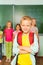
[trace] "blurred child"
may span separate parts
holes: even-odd
[[[16,24],[16,30],[14,32],[14,37],[19,33],[21,28],[20,25],[21,24]]]
[[[2,49],[3,37],[3,31],[1,29],[1,25],[0,27],[0,63],[2,60]]]
[[[36,19],[34,18],[32,18],[32,23],[31,30],[30,31],[36,34],[38,39],[38,44],[39,42],[39,40],[38,29],[36,25]]]
[[[38,50],[38,40],[36,34],[35,34],[31,32],[30,31],[31,27],[31,23],[32,21],[30,17],[28,16],[24,16],[21,20],[20,24],[21,26],[22,31],[18,33],[19,34],[15,37],[14,42],[13,51],[16,55],[14,59],[11,64],[11,65],[15,65],[16,63],[15,62],[16,58],[17,60],[17,64],[18,65],[35,65],[36,64],[35,61],[35,57],[34,56],[36,52],[37,54]],[[17,53],[18,55],[19,53],[18,58],[18,60],[17,57]],[[13,62],[14,62],[14,63],[13,64]]]
[[[38,38],[38,29],[36,25],[36,19],[34,18],[32,18],[32,22],[31,31],[37,35]]]
[[[9,21],[6,23],[6,27],[4,31],[5,40],[6,44],[5,43],[6,47],[6,62],[10,62],[11,60],[11,56],[12,52],[11,54],[12,50],[13,37],[13,33],[14,31],[12,27],[11,29],[12,24],[11,21]]]

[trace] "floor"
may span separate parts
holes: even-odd
[[[43,57],[37,57],[36,59],[37,63],[35,64],[39,65],[43,65]]]
[[[43,57],[36,57],[37,62],[36,65],[43,65]],[[0,65],[12,65],[10,63],[5,61],[7,59],[4,57],[3,56],[2,63],[0,63]],[[13,60],[13,57],[12,58]]]
[[[6,58],[7,57],[3,56],[2,61],[0,64],[1,65],[11,65],[10,62],[6,62]],[[12,58],[13,60],[13,57]]]

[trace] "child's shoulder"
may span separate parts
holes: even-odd
[[[14,33],[14,29],[13,28],[9,29],[12,30]]]
[[[38,27],[35,27],[35,31],[38,32]]]
[[[22,35],[24,33],[21,31],[17,33],[19,34],[17,35]],[[34,33],[30,31],[29,35],[33,35]]]
[[[17,36],[19,37],[20,36],[21,37],[23,33],[21,30],[20,32],[18,32]]]
[[[23,34],[23,32],[21,31],[19,31],[18,34]]]

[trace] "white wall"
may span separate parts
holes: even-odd
[[[39,45],[40,43],[40,47],[39,51],[38,56],[43,56],[43,35],[42,35],[40,36],[39,37],[39,43],[40,41]]]
[[[0,5],[2,5],[5,4],[3,5],[8,4],[12,4],[16,1],[12,0],[0,0]]]
[[[43,0],[15,0],[15,5],[38,5],[36,4],[40,5],[38,4],[43,4]]]
[[[43,5],[43,0],[0,0],[0,5],[5,4],[3,5],[7,4],[11,4],[20,5],[38,5],[36,4],[41,5]]]

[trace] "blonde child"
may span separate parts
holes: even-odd
[[[18,34],[15,38],[14,40],[13,52],[14,52],[14,54],[16,54],[15,58],[14,59],[12,62],[11,65],[16,65],[16,61],[17,61],[17,65],[35,65],[36,64],[34,55],[35,55],[35,53],[37,53],[38,52],[38,40],[36,34],[34,34],[34,33],[30,32],[30,29],[31,29],[31,23],[32,21],[31,18],[29,16],[25,16],[21,19],[20,23],[22,31],[18,33]],[[18,59],[17,59],[17,55],[18,55]],[[17,60],[16,59],[17,59]]]
[[[12,52],[11,54],[12,50],[13,37],[13,31],[14,31],[12,27],[11,29],[12,24],[11,21],[9,21],[6,23],[6,27],[4,31],[5,41],[5,43],[6,47],[5,45],[6,49],[6,62],[10,62],[11,60],[11,56]]]
[[[1,25],[0,27],[0,63],[2,60],[2,49],[3,37],[3,31],[1,29]]]
[[[36,25],[36,19],[34,18],[32,18],[32,23],[31,30],[30,31],[36,34],[38,39],[38,44],[39,42],[39,38],[38,29]],[[39,46],[40,48],[40,45]]]
[[[32,18],[32,21],[31,32],[35,33],[37,36],[38,38],[38,29],[36,25],[36,19],[34,18]]]

